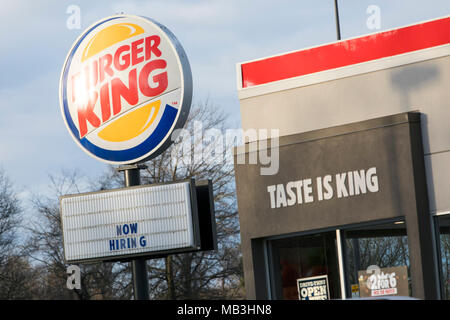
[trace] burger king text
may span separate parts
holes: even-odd
[[[167,89],[168,83],[167,62],[161,58],[162,53],[159,48],[161,40],[158,35],[151,35],[120,46],[112,53],[107,53],[89,62],[81,65],[81,70],[72,74],[70,78],[72,92],[71,100],[78,105],[78,119],[80,139],[88,133],[88,122],[96,129],[112,117],[122,112],[122,97],[132,106],[139,104],[139,92],[147,97],[155,97],[161,94]],[[120,79],[119,74],[127,74],[128,86]],[[99,100],[101,113],[99,115],[93,110]],[[149,79],[152,72],[160,70],[156,74],[152,74],[151,79],[154,84],[150,84]],[[138,73],[137,66],[145,63]]]

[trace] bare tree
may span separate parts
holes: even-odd
[[[383,236],[363,238],[353,238],[346,242],[348,257],[347,255],[349,269],[354,271],[349,273],[349,279],[351,283],[357,283],[358,279],[357,272],[363,270],[372,265],[376,265],[381,268],[400,266],[406,265],[409,269],[409,255],[407,239],[406,235],[404,236]],[[358,265],[354,262],[358,258]],[[357,248],[355,252],[355,244]]]
[[[227,145],[223,138],[227,125],[227,115],[217,107],[207,101],[193,106],[185,126],[169,149],[157,157],[146,163],[147,169],[142,172],[141,177],[142,184],[160,183],[190,179],[202,180],[211,179],[213,184],[215,211],[217,230],[218,248],[217,252],[203,252],[172,255],[162,259],[150,260],[148,264],[149,276],[149,283],[151,298],[158,299],[230,299],[243,298],[243,280],[240,249],[239,224],[235,197],[234,176],[233,164],[226,159]],[[123,185],[123,177],[112,166],[108,181],[114,181],[117,186]]]
[[[447,233],[441,232],[440,237],[441,260],[442,272],[442,278],[441,282],[444,293],[443,297],[449,300],[450,298],[450,234],[447,229]]]

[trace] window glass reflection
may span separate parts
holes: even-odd
[[[348,230],[346,232],[346,261],[347,281],[353,297],[367,297],[391,295],[411,296],[411,284],[409,280],[409,254],[405,224],[401,221],[396,222],[387,223]]]

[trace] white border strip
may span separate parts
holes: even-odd
[[[272,82],[247,88],[242,88],[242,78],[241,67],[242,63],[237,64],[238,97],[240,100],[253,97],[271,93],[310,85],[357,75],[381,70],[419,62],[446,56],[450,55],[450,44],[446,44],[440,46],[419,50],[402,54],[356,64],[296,77]]]
[[[344,264],[344,258],[342,250],[342,242],[340,231],[340,229],[336,229],[336,236],[337,252],[338,256],[339,274],[340,281],[341,295],[341,299],[346,299],[346,285],[344,271],[344,267],[343,262]]]

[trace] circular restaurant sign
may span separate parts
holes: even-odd
[[[92,25],[76,40],[66,59],[61,76],[60,85],[60,101],[61,111],[67,127],[72,136],[82,149],[95,158],[111,164],[130,164],[146,161],[160,154],[171,144],[171,135],[172,131],[183,126],[189,113],[192,95],[192,78],[189,63],[183,48],[172,33],[164,26],[148,18],[128,15],[119,15],[106,18]]]

